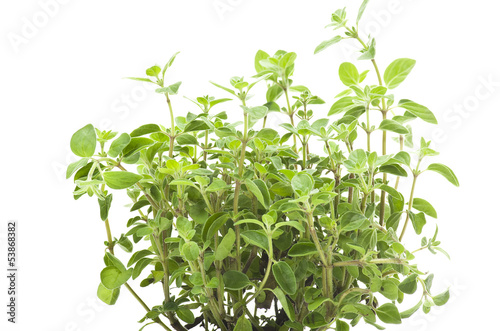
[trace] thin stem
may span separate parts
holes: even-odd
[[[413,198],[416,184],[417,176],[415,173],[414,176],[411,190],[410,197],[408,204],[407,214],[403,229],[399,238],[400,243],[401,242],[403,238],[407,228],[409,222],[410,216],[410,212],[412,208],[413,204]]]
[[[113,256],[114,254],[113,244],[111,230],[108,219],[106,219],[105,222],[106,232],[108,240],[108,249]],[[128,284],[129,283],[125,283],[124,285],[135,298],[148,313],[150,310],[148,306],[146,304]],[[166,330],[173,331],[165,325],[159,318],[157,318],[153,321],[160,325]]]
[[[295,126],[294,123],[293,115],[294,115],[292,111],[289,99],[288,90],[289,89],[285,88],[284,91],[287,103],[287,106],[288,114],[290,118],[291,125],[294,127]],[[296,144],[297,146],[296,136],[297,135],[293,134],[294,146],[293,148],[296,153],[297,151]]]
[[[385,208],[386,192],[382,190],[381,193],[380,210],[379,217],[380,221],[379,221],[381,226],[383,226],[385,221]],[[387,131],[384,130],[382,134],[383,135],[382,140],[383,138],[382,147],[382,155],[386,155],[387,151],[386,149],[387,143]],[[383,183],[385,184],[387,181],[387,175],[385,172],[383,175]],[[384,121],[386,118],[387,111],[382,111],[383,119]]]
[[[272,237],[270,233],[269,232],[267,236],[268,238],[269,246],[268,251],[269,249],[268,255],[269,253],[268,260],[268,261],[265,274],[263,279],[262,279],[261,283],[256,291],[250,298],[246,300],[245,305],[246,305],[252,301],[252,300],[258,296],[258,295],[263,289],[266,284],[271,271],[273,260],[273,252]]]
[[[307,157],[307,152],[306,148],[305,137],[304,138],[304,142],[302,146],[303,161],[303,165],[302,166],[304,171],[306,169]]]
[[[314,227],[314,221],[312,211],[307,211],[309,212],[306,212],[308,224],[311,236],[318,252],[320,257],[320,259],[324,267],[328,267],[329,265],[328,261],[325,255],[318,238],[317,233]]]
[[[366,128],[367,138],[367,151],[370,152],[371,150],[371,141],[370,139],[371,135],[369,111],[369,103],[366,107],[367,129]]]
[[[395,258],[388,258],[386,259],[372,259],[372,260],[368,262],[363,260],[359,260],[345,261],[335,262],[332,264],[334,267],[338,267],[355,266],[362,267],[368,264],[406,264],[406,261],[404,260],[399,259]]]
[[[165,94],[170,114],[171,125],[170,140],[169,153],[169,157],[172,158],[173,154],[174,143],[175,137],[175,124],[174,115],[170,99],[168,93]]]
[[[206,151],[208,148],[208,137],[209,133],[208,130],[205,130],[205,144],[203,154],[203,158],[206,163],[207,159],[207,151]]]
[[[128,284],[129,283],[124,283],[125,286],[129,291],[143,307],[148,313],[151,310],[137,294]],[[172,331],[167,325],[165,325],[158,317],[153,320],[153,321],[163,327],[165,330]]]
[[[405,136],[401,135],[399,136],[400,150],[401,151],[405,150],[404,149],[404,137]],[[395,187],[396,191],[399,185],[400,180],[400,176],[399,175],[396,179],[395,185],[394,189]]]
[[[248,139],[248,116],[246,112],[244,112],[244,128],[242,144],[241,149],[241,154],[239,162],[238,175],[235,184],[235,188],[233,200],[233,212],[235,216],[238,214],[238,207],[239,199],[241,184],[241,177],[243,173],[245,156],[247,143]],[[237,270],[241,272],[241,259],[240,248],[241,244],[240,231],[240,226],[235,224],[236,248],[236,254]],[[242,100],[243,106],[245,106],[245,102],[246,101]],[[233,221],[234,222],[238,221],[236,217]]]

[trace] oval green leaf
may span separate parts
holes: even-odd
[[[281,261],[272,265],[272,270],[273,274],[276,280],[283,291],[290,295],[294,295],[297,290],[297,284],[294,273],[290,266],[285,261]]]
[[[128,188],[132,186],[142,179],[142,176],[130,172],[124,171],[110,171],[103,173],[103,178],[107,186],[113,189],[124,189]]]
[[[72,137],[70,143],[70,147],[73,153],[78,156],[83,157],[92,157],[95,151],[97,142],[97,138],[95,130],[92,124],[89,124],[75,132]]]

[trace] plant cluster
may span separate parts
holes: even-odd
[[[448,166],[437,163],[427,164],[427,157],[438,155],[424,139],[414,148],[410,122],[417,119],[436,125],[436,118],[427,107],[407,99],[396,99],[393,92],[408,76],[415,64],[414,60],[406,58],[396,59],[381,73],[375,59],[375,41],[372,37],[366,42],[358,35],[358,23],[367,5],[365,0],[360,8],[355,26],[348,26],[345,9],[335,11],[328,26],[345,32],[317,46],[316,53],[346,39],[356,40],[361,46],[360,60],[372,62],[374,82],[365,84],[369,71],[359,72],[355,65],[347,62],[340,65],[339,76],[346,89],[336,96],[327,118],[313,119],[313,107],[326,102],[306,87],[293,83],[296,53],[279,51],[272,56],[259,50],[255,58],[256,73],[251,82],[239,77],[231,78],[229,87],[213,83],[231,98],[218,99],[206,95],[192,100],[201,111],[174,117],[173,101],[182,83],[166,84],[166,72],[173,64],[176,54],[162,67],[154,66],[146,70],[147,78],[131,78],[158,85],[157,92],[165,97],[170,116],[170,127],[146,123],[130,133],[100,131],[89,124],[76,132],[71,139],[71,150],[82,159],[68,166],[67,177],[74,176],[76,200],[84,195],[96,196],[107,234],[106,251],[97,294],[102,301],[111,305],[117,301],[121,288],[126,287],[145,309],[144,326],[155,323],[168,330],[184,331],[198,326],[218,330],[295,330],[312,329],[345,331],[362,320],[380,329],[379,322],[397,324],[421,308],[427,313],[432,306],[446,303],[450,293],[430,294],[433,276],[420,271],[413,262],[417,250],[443,251],[436,235],[422,238],[421,247],[408,248],[402,243],[409,226],[421,236],[428,217],[437,218],[436,211],[428,201],[414,196],[417,179],[426,171],[436,172],[458,187],[458,180]],[[130,210],[134,215],[127,222],[128,232],[117,238],[112,236],[108,215],[115,190],[125,190],[132,203]],[[159,285],[164,297],[163,301],[150,308],[131,287],[129,281],[140,279],[140,287]],[[289,122],[281,125],[284,134],[265,126],[269,112],[279,112]],[[250,93],[258,83],[267,85],[264,103],[251,104]],[[241,111],[242,122],[228,123],[226,111],[214,111],[230,104],[235,104],[231,111]],[[421,293],[411,309],[400,312],[397,305],[419,289]],[[400,180],[411,180],[411,191],[408,198],[398,190]],[[372,150],[372,133],[381,132],[381,151]],[[399,151],[393,154],[387,153],[388,135],[394,138]],[[131,254],[126,264],[115,255],[116,246]],[[310,145],[322,146],[316,155]]]

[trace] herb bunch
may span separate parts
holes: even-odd
[[[156,91],[165,97],[170,115],[170,127],[148,123],[128,133],[101,131],[89,124],[76,132],[71,139],[71,150],[82,159],[68,166],[67,177],[74,176],[76,200],[84,195],[96,196],[107,235],[106,251],[97,294],[103,302],[112,305],[117,301],[122,287],[126,287],[146,311],[141,329],[154,322],[167,330],[184,331],[198,326],[215,330],[298,330],[309,329],[345,331],[362,320],[380,329],[379,322],[397,324],[420,309],[428,313],[434,305],[444,305],[450,293],[430,294],[433,276],[420,271],[413,262],[417,251],[444,252],[437,238],[437,226],[433,236],[421,238],[421,247],[407,248],[402,241],[411,226],[417,235],[423,234],[427,217],[437,218],[436,211],[428,201],[414,196],[417,179],[426,171],[437,172],[457,187],[459,182],[451,169],[441,164],[427,162],[428,157],[438,155],[423,138],[414,149],[410,121],[417,120],[438,124],[429,108],[408,99],[396,99],[392,92],[408,77],[416,62],[407,58],[396,59],[382,73],[375,59],[375,39],[364,41],[358,34],[358,24],[369,1],[365,0],[359,10],[355,26],[348,26],[345,9],[337,10],[328,26],[344,32],[317,46],[316,53],[344,40],[353,40],[361,45],[359,60],[372,62],[375,80],[369,84],[364,83],[370,71],[359,72],[355,65],[347,62],[340,65],[339,78],[347,88],[336,96],[327,117],[314,120],[312,108],[326,102],[305,86],[293,83],[296,53],[280,51],[271,56],[259,50],[255,58],[256,74],[251,82],[241,77],[232,77],[228,86],[211,83],[226,92],[227,98],[204,96],[191,100],[201,111],[176,117],[172,106],[182,82],[167,84],[165,77],[177,54],[162,67],[154,66],[146,70],[147,78],[131,78],[157,85]],[[129,231],[118,238],[112,236],[108,215],[115,190],[125,190],[132,203]],[[140,279],[140,287],[157,286],[163,292],[163,301],[150,308],[128,283]],[[284,134],[265,126],[269,112],[281,113],[287,122],[281,125]],[[252,104],[250,93],[256,84],[267,84],[264,104]],[[418,291],[419,295],[411,309],[400,312],[398,306],[406,297]],[[230,123],[225,111],[215,110],[230,105],[233,112],[240,111],[242,122]],[[372,150],[372,134],[380,131],[382,136],[381,151]],[[411,181],[411,191],[407,197],[397,189],[402,179]],[[387,154],[388,137],[393,137],[400,151],[394,154]],[[126,264],[114,255],[117,246],[130,255]],[[313,143],[322,147],[317,155],[309,147]]]

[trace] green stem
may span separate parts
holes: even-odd
[[[385,208],[386,192],[382,190],[381,193],[380,210],[379,217],[380,221],[379,221],[381,226],[383,226],[385,221]],[[386,149],[387,145],[387,131],[384,130],[382,134],[382,140],[383,138],[382,147],[382,155],[386,155],[387,151]],[[383,183],[385,184],[387,181],[387,175],[385,172],[383,175]],[[386,118],[387,111],[382,111],[383,119],[384,121]]]
[[[168,93],[165,94],[170,114],[171,125],[170,140],[169,153],[169,157],[172,158],[173,154],[174,145],[175,135],[175,124],[174,115],[170,99]]]
[[[410,197],[408,204],[407,214],[406,218],[399,240],[401,242],[403,238],[407,228],[409,222],[410,216],[410,212],[412,208],[413,204],[413,199],[416,183],[417,177],[418,177],[415,173],[414,176],[411,190]]]
[[[284,91],[287,103],[287,107],[289,118],[290,116],[290,121],[292,126],[295,127],[294,122],[293,115],[294,115],[292,111],[289,99],[288,90],[289,89],[285,88]],[[293,134],[294,145],[293,148],[296,153],[297,151],[296,144],[297,146],[296,136],[297,135]]]
[[[306,143],[305,136],[304,137],[304,142],[302,146],[303,161],[303,165],[302,166],[304,171],[306,169],[307,157]]]
[[[404,137],[405,136],[401,135],[399,136],[400,150],[401,151],[405,150],[404,149]],[[395,185],[394,189],[395,187],[396,191],[399,185],[400,180],[400,176],[399,175],[396,179]]]
[[[268,249],[269,251],[268,261],[265,274],[263,279],[262,279],[261,283],[256,291],[250,298],[246,300],[245,305],[249,304],[253,299],[257,297],[264,288],[266,284],[272,268],[273,258],[273,253],[272,236],[269,232],[267,236],[268,237],[269,247]]]
[[[137,294],[128,284],[129,283],[125,283],[124,285],[129,291],[143,307],[147,312],[150,312],[151,310]],[[159,318],[155,318],[153,321],[163,327],[165,330],[172,331],[169,327],[162,322]]]
[[[367,134],[367,151],[370,152],[371,150],[371,135],[369,111],[369,103],[366,107],[367,126],[366,132]]]
[[[113,256],[114,254],[114,248],[111,231],[108,218],[107,220],[106,218],[105,223],[105,224],[108,242],[108,249]],[[128,283],[123,284],[125,285],[125,286],[128,290],[141,305],[148,313],[150,309],[146,304],[137,294],[130,286]],[[157,318],[153,320],[155,322],[161,326],[166,330],[173,331],[165,325],[159,318]]]
[[[387,258],[385,259],[372,259],[372,260],[368,262],[363,260],[358,260],[346,261],[334,262],[332,265],[335,267],[340,267],[355,266],[362,267],[368,264],[406,264],[406,261],[404,260],[399,259],[395,258]]]
[[[203,158],[206,163],[207,159],[207,151],[206,151],[208,148],[208,137],[209,133],[208,130],[205,130],[205,144],[203,153]]]
[[[330,265],[327,260],[318,238],[317,233],[314,226],[314,221],[312,213],[312,211],[309,211],[306,213],[307,217],[308,225],[310,232],[312,238],[317,250],[320,257],[320,259],[324,267],[328,267]]]

